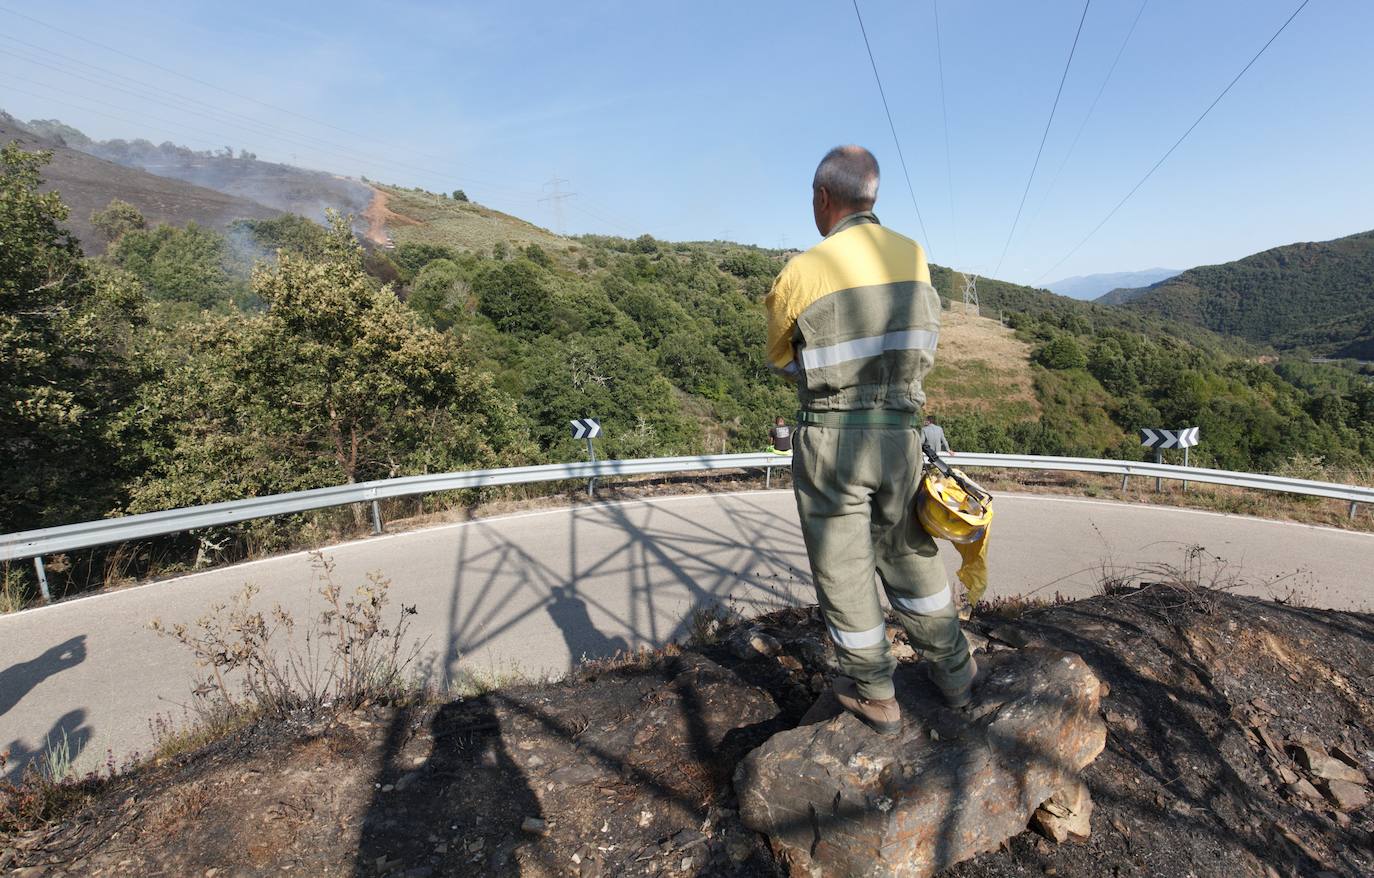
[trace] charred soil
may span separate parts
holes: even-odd
[[[741,758],[776,732],[796,725],[834,673],[833,654],[815,609],[783,610],[742,624],[703,624],[703,644],[589,664],[559,683],[510,687],[473,697],[415,706],[377,705],[333,716],[260,723],[198,751],[104,781],[78,808],[0,837],[0,869],[27,875],[260,875],[282,873],[322,875],[782,875],[766,840],[741,825],[731,778]],[[1374,776],[1374,617],[1310,609],[1202,590],[1149,584],[1060,605],[994,610],[967,625],[976,649],[999,650],[1046,644],[1078,653],[1104,683],[1102,709],[1109,730],[1106,751],[1083,772],[1094,802],[1089,839],[1056,845],[1029,831],[945,873],[966,878],[1022,875],[1365,875],[1374,873],[1374,817],[1355,778]],[[892,628],[902,662],[920,661]]]

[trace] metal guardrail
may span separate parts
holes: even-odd
[[[591,479],[619,476],[765,468],[771,478],[771,468],[791,465],[791,455],[753,453],[568,463],[393,478],[107,519],[0,535],[0,562],[33,558],[45,598],[49,597],[42,556],[57,553],[356,503],[371,503],[374,533],[383,529],[378,501],[447,491],[538,482]],[[1274,476],[1143,462],[1023,455],[960,453],[950,461],[958,467],[1072,471],[1122,475],[1124,487],[1130,476],[1164,478],[1337,499],[1349,502],[1352,518],[1361,503],[1374,504],[1374,488]]]

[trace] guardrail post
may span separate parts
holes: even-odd
[[[766,489],[771,488],[771,477],[772,467],[768,465],[765,469],[766,474],[765,485]]]
[[[1124,473],[1122,474],[1121,491],[1124,492],[1127,490],[1129,475],[1130,474]]]
[[[1357,501],[1351,501],[1350,503],[1348,515],[1349,519],[1353,520],[1356,516],[1359,505]]]
[[[383,522],[379,502],[375,499],[371,501],[372,532],[374,535],[383,533]]]
[[[41,592],[45,601],[50,603],[52,599],[44,564],[41,556],[34,556],[34,564]]]

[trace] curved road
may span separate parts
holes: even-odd
[[[377,570],[392,581],[392,611],[401,603],[418,606],[413,632],[423,638],[427,669],[452,675],[563,672],[576,658],[603,656],[630,645],[659,644],[684,636],[692,610],[723,601],[751,614],[785,603],[812,601],[807,565],[790,490],[679,497],[548,510],[371,538],[326,549],[336,563],[335,580],[349,589]],[[189,623],[251,581],[262,588],[259,605],[283,604],[301,622],[314,617],[321,606],[310,555],[298,552],[0,617],[0,750],[11,750],[10,774],[49,740],[66,739],[86,769],[151,745],[150,718],[161,713],[181,722],[194,668],[186,649],[147,630],[150,619]],[[1311,605],[1364,610],[1374,603],[1374,535],[1173,508],[1032,495],[1002,494],[991,543],[992,596],[1033,593],[1077,597],[1094,593],[1103,568],[1183,562],[1186,545],[1198,544],[1226,560],[1225,577],[1245,580],[1241,590],[1265,596],[1290,594]],[[958,556],[946,547],[942,553],[952,572]]]

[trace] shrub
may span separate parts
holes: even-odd
[[[192,624],[166,624],[155,618],[149,626],[158,635],[172,638],[192,651],[199,671],[193,694],[198,716],[205,721],[224,722],[227,717],[242,714],[286,717],[301,709],[312,715],[331,709],[353,709],[365,703],[395,699],[405,691],[405,675],[423,646],[408,641],[407,632],[415,607],[402,605],[396,622],[389,627],[384,619],[391,582],[373,573],[348,596],[332,577],[334,563],[320,552],[313,555],[325,607],[315,622],[305,627],[301,645],[292,642],[297,623],[291,613],[276,605],[266,613],[252,605],[259,588],[248,583],[228,604],[217,604]]]

